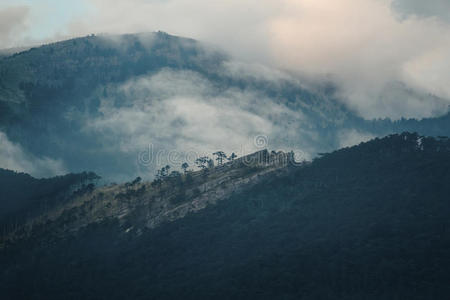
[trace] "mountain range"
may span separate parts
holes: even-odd
[[[88,36],[36,47],[0,59],[0,129],[2,148],[14,148],[15,155],[2,163],[3,167],[28,172],[39,177],[91,170],[110,180],[125,181],[138,176],[150,179],[156,170],[156,166],[143,164],[137,160],[140,153],[152,148],[154,152],[175,151],[180,153],[223,150],[227,152],[240,152],[241,156],[257,150],[253,142],[255,136],[262,135],[267,137],[270,148],[296,151],[299,160],[310,160],[319,153],[331,151],[379,136],[406,131],[433,136],[448,136],[450,115],[443,111],[435,117],[421,120],[405,119],[394,121],[389,119],[367,120],[362,118],[337,97],[333,84],[325,82],[311,83],[285,71],[237,61],[221,51],[198,41],[157,32],[137,34]],[[428,100],[438,101],[429,95]]]
[[[443,109],[424,119],[365,119],[341,98],[338,86],[325,79],[314,79],[272,67],[238,60],[211,45],[191,39],[157,32],[121,35],[92,35],[34,47],[0,52],[0,299],[405,299],[447,299],[449,295],[450,243],[450,197],[450,111]],[[392,82],[403,101],[428,101],[442,107],[446,100],[417,92],[400,83]]]

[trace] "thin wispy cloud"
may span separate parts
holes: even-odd
[[[450,22],[450,2],[446,0],[433,0],[429,1],[415,0],[395,0],[392,2],[392,6],[401,16],[406,17],[413,15],[418,17],[427,18],[437,18],[443,21]]]
[[[0,131],[0,168],[3,168],[28,173],[36,177],[47,177],[66,174],[67,170],[61,160],[54,159],[47,157],[37,157],[31,153],[26,152],[19,144],[14,143],[9,140],[6,134]]]
[[[102,98],[99,117],[85,121],[84,131],[103,139],[109,150],[124,153],[136,154],[151,146],[154,151],[176,151],[180,153],[192,152],[202,156],[220,150],[228,153],[235,152],[240,155],[248,154],[260,149],[254,142],[255,136],[266,136],[271,142],[263,146],[273,149],[301,150],[303,154],[302,159],[309,159],[312,155],[313,145],[307,143],[305,136],[314,132],[305,132],[302,128],[307,121],[302,115],[301,111],[292,111],[282,104],[276,103],[253,89],[243,90],[235,88],[219,89],[206,78],[196,72],[186,71],[163,70],[159,73],[131,80],[121,85],[110,87],[106,96]]]
[[[30,10],[29,6],[8,6],[3,8],[0,5],[0,47],[4,47],[13,46],[15,41],[23,37],[22,34],[27,31],[29,27],[27,22]]]

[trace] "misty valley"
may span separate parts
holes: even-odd
[[[341,85],[331,75],[322,77],[271,64],[237,58],[235,54],[210,43],[159,31],[128,34],[92,34],[26,47],[0,50],[0,299],[448,299],[450,295],[450,103],[443,94],[427,92],[406,82],[392,81],[377,99],[381,104],[374,109],[369,102],[356,106],[346,96]],[[387,109],[383,117],[367,117],[378,114],[381,106]]]

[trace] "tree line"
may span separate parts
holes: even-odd
[[[156,177],[156,182],[168,178],[176,178],[182,175],[179,171],[174,170],[170,172],[171,168],[171,165],[167,165],[157,170]],[[235,160],[238,156],[233,152],[229,156],[223,151],[217,151],[212,154],[217,162],[217,165],[222,165],[226,162],[231,162]],[[196,167],[200,170],[204,170],[208,168],[213,168],[215,165],[213,159],[208,156],[202,156],[197,158],[194,162]],[[191,171],[190,166],[186,161],[181,164],[181,168],[184,174],[186,174]]]

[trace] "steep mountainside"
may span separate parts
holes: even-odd
[[[14,226],[3,224],[4,228],[0,245],[4,246],[30,237],[48,239],[48,236],[63,236],[71,232],[75,232],[93,223],[98,223],[108,219],[118,220],[128,230],[141,231],[147,228],[154,228],[163,223],[181,218],[192,212],[203,209],[210,204],[215,204],[219,201],[227,198],[233,193],[247,189],[270,176],[275,177],[287,172],[290,165],[301,165],[294,161],[292,155],[281,152],[276,153],[263,150],[215,167],[210,167],[197,172],[189,171],[184,174],[173,172],[165,178],[146,183],[139,177],[131,182],[119,185],[113,184],[95,189],[93,184],[85,184],[99,178],[93,173],[72,174],[55,178],[38,180],[26,174],[17,174],[11,171],[6,171],[7,178],[2,183],[6,187],[3,192],[5,198],[1,203],[5,220],[14,221]],[[19,189],[22,185],[30,188],[26,190]]]
[[[25,173],[18,173],[10,170],[0,169],[0,226],[3,227],[13,223],[17,225],[24,221],[25,218],[42,214],[45,209],[57,204],[62,204],[63,200],[69,196],[74,191],[79,191],[91,184],[93,189],[93,182],[99,178],[96,174],[92,173],[68,174],[68,175],[45,179],[37,179]]]
[[[87,36],[34,48],[0,59],[0,132],[4,132],[9,141],[23,148],[25,152],[34,154],[30,159],[44,157],[61,161],[69,171],[78,172],[89,169],[105,177],[122,181],[138,175],[144,176],[153,172],[152,167],[136,163],[136,157],[151,144],[157,149],[184,150],[187,144],[196,151],[203,150],[205,145],[231,152],[248,145],[242,141],[252,140],[258,134],[270,136],[270,148],[285,149],[299,148],[307,159],[313,157],[319,152],[325,152],[372,137],[406,130],[428,135],[449,135],[449,114],[437,119],[392,121],[388,120],[364,121],[334,97],[333,88],[321,83],[322,88],[308,88],[298,78],[277,70],[240,63],[217,50],[193,40],[159,33],[154,33],[116,36]],[[231,145],[215,137],[219,131],[222,136],[233,136],[240,143]],[[204,133],[206,125],[212,128]],[[245,154],[256,149],[248,149]]]
[[[231,299],[446,299],[450,293],[449,283],[450,218],[449,183],[450,179],[450,141],[446,138],[436,139],[406,133],[372,141],[324,155],[311,163],[298,166],[273,164],[273,160],[263,159],[263,163],[230,165],[195,174],[188,185],[186,176],[177,182],[170,178],[152,185],[135,181],[124,186],[104,187],[81,196],[74,207],[49,219],[9,245],[0,251],[0,282],[1,294],[12,299],[27,298],[40,299],[81,298],[104,299],[201,299],[210,298]],[[109,216],[101,213],[101,208],[115,213]],[[160,215],[166,216],[162,223],[158,219]]]
[[[4,131],[12,141],[19,144],[27,151],[39,157],[43,156],[61,159],[73,170],[97,169],[107,176],[112,170],[102,169],[101,165],[112,165],[117,173],[132,161],[129,156],[126,164],[120,166],[114,165],[117,157],[104,150],[103,141],[83,129],[84,124],[90,119],[101,114],[99,110],[99,102],[107,86],[122,83],[133,77],[156,72],[164,68],[187,69],[202,72],[209,69],[214,70],[223,59],[222,54],[215,52],[208,53],[193,40],[173,37],[163,33],[98,37],[92,36],[74,39],[34,48],[5,58],[0,61],[0,131]]]

